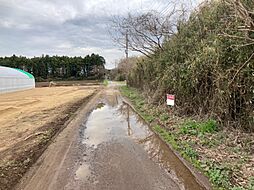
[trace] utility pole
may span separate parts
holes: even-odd
[[[125,52],[126,56],[126,60],[128,63],[128,31],[126,31],[126,48]]]
[[[128,87],[128,73],[129,75],[128,68],[128,29],[126,32],[126,47],[125,51],[126,57],[126,66],[127,70],[126,77],[126,84]]]

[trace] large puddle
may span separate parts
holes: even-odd
[[[182,162],[178,158],[159,137],[150,130],[150,129],[137,114],[135,114],[131,108],[126,104],[122,102],[121,98],[116,96],[115,100],[113,102],[102,100],[89,116],[84,129],[82,141],[89,148],[95,150],[99,145],[103,143],[112,141],[116,139],[123,138],[127,138],[130,140],[143,147],[150,159],[157,163],[162,169],[166,171],[175,182],[179,185],[180,189],[185,190],[200,190],[205,188],[200,185],[192,174]],[[85,175],[90,173],[88,165],[83,165],[77,170],[76,175],[79,176]]]

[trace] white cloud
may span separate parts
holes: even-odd
[[[113,68],[116,59],[121,59],[124,55],[124,51],[115,46],[107,32],[107,26],[112,15],[124,15],[130,12],[134,13],[151,9],[156,9],[160,11],[164,10],[169,0],[94,0],[18,0],[0,0],[0,56],[6,56],[14,54],[29,56],[39,56],[43,54],[55,55],[84,56],[91,53],[98,53],[105,57],[107,63],[107,67]],[[201,0],[192,0],[196,3]],[[189,0],[181,0],[189,2]]]

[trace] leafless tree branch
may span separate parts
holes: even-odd
[[[176,6],[172,6],[172,10],[168,12],[166,16],[160,15],[158,12],[152,11],[138,15],[134,15],[130,14],[126,17],[113,17],[110,28],[110,34],[112,38],[116,43],[122,47],[126,47],[126,41],[125,37],[128,33],[129,48],[131,50],[139,52],[148,57],[150,57],[149,55],[154,53],[159,50],[163,50],[163,45],[164,41],[168,39],[177,32],[177,27],[180,19],[184,18],[186,11],[183,9],[177,9]]]

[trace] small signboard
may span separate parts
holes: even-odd
[[[174,106],[175,104],[175,95],[173,95],[167,94],[167,105]]]

